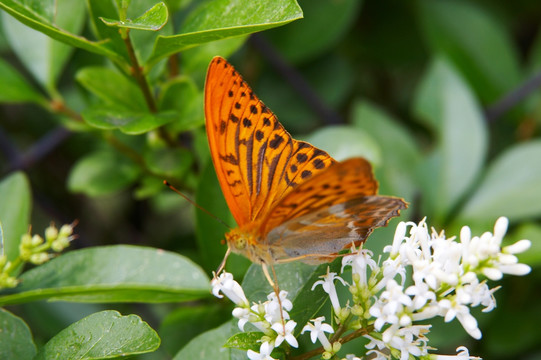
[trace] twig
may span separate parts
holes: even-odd
[[[126,36],[122,36],[127,49],[131,64],[132,74],[136,80],[143,93],[146,102],[150,112],[155,113],[157,112],[157,106],[155,102],[154,97],[151,91],[148,83],[145,76],[142,71],[142,67],[140,66],[138,61],[129,35],[129,31],[126,31]]]
[[[486,108],[485,113],[488,122],[493,122],[505,114],[510,109],[539,88],[541,85],[541,72],[538,72],[536,75],[528,79],[516,88],[506,94],[496,102]]]

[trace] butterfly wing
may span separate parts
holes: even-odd
[[[207,134],[213,162],[224,196],[239,227],[252,222],[258,218],[266,218],[275,204],[288,194],[297,186],[335,162],[327,153],[305,142],[294,140],[278,121],[276,117],[255,95],[242,78],[229,63],[222,58],[216,56],[209,66],[205,89],[205,111]]]
[[[302,256],[309,254],[334,254],[353,243],[357,245],[365,240],[376,227],[387,225],[388,220],[398,215],[400,210],[406,208],[406,204],[402,199],[377,195],[378,184],[373,176],[370,164],[363,158],[354,158],[343,162],[333,164],[323,173],[317,175],[300,185],[279,202],[262,223],[260,232],[266,235],[267,244],[273,248],[277,258]]]

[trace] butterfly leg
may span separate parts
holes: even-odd
[[[281,320],[284,331],[283,336],[285,336],[285,321],[283,315],[283,311],[282,304],[280,296],[280,291],[278,283],[278,281],[275,269],[273,265],[272,264],[270,265],[271,269],[274,280],[274,282],[270,275],[266,263],[262,263],[262,268],[263,272],[269,283],[273,288],[276,295],[278,301]]]
[[[214,272],[214,277],[216,277],[224,270],[227,259],[231,252],[231,248],[228,246],[227,250],[221,263],[219,267],[215,273]]]

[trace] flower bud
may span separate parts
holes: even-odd
[[[32,236],[31,241],[31,245],[32,247],[36,247],[42,244],[43,244],[44,241],[42,237],[41,236],[36,234],[37,235]]]
[[[51,224],[50,226],[45,229],[45,238],[47,242],[51,242],[55,240],[58,236],[58,231],[54,224]]]
[[[36,265],[39,265],[44,263],[49,260],[49,255],[45,252],[39,252],[41,253],[32,254],[29,259],[30,262]]]
[[[58,236],[61,237],[68,237],[72,235],[73,233],[73,226],[69,224],[65,224],[60,228]]]

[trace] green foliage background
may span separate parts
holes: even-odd
[[[208,346],[208,338],[222,345],[237,328],[229,324],[231,306],[210,296],[207,277],[219,264],[226,248],[220,244],[225,228],[161,184],[165,178],[212,213],[234,225],[219,188],[209,156],[203,118],[203,86],[207,65],[215,54],[229,59],[295,138],[306,139],[339,159],[363,155],[373,162],[382,193],[403,197],[411,204],[400,220],[428,218],[428,223],[454,236],[466,224],[477,234],[489,230],[499,215],[510,218],[509,242],[529,238],[533,248],[519,259],[533,267],[530,276],[504,280],[497,294],[498,308],[490,314],[478,314],[484,339],[474,343],[456,323],[434,325],[430,344],[449,354],[459,345],[466,344],[473,354],[492,359],[541,359],[541,332],[537,331],[541,312],[541,131],[541,3],[526,0],[512,1],[418,0],[414,1],[340,0],[258,1],[254,0],[170,1],[35,1],[5,0],[0,3],[0,213],[5,254],[14,259],[20,237],[31,226],[38,233],[52,220],[59,224],[79,219],[73,249],[47,264],[23,273],[20,287],[0,293],[1,317],[6,331],[0,331],[0,358],[52,358],[59,345],[69,341],[69,331],[98,336],[96,324],[110,322],[127,331],[116,336],[137,339],[143,348],[122,348],[113,339],[102,351],[115,350],[117,354],[138,354],[159,349],[141,359],[194,358],[238,358],[239,354]],[[280,269],[286,288],[302,288],[306,283],[288,283],[288,273],[300,272],[299,281],[308,282],[322,270],[302,266]],[[256,298],[266,292],[257,268],[249,268],[244,284]],[[366,245],[376,250],[391,242],[395,219],[389,229],[377,230]],[[227,268],[241,279],[250,262],[234,256]],[[127,30],[142,72],[139,79],[122,36]],[[295,306],[306,309],[302,319],[316,312],[321,304],[302,303],[302,293],[296,294]],[[5,333],[15,334],[19,342],[8,342]]]

